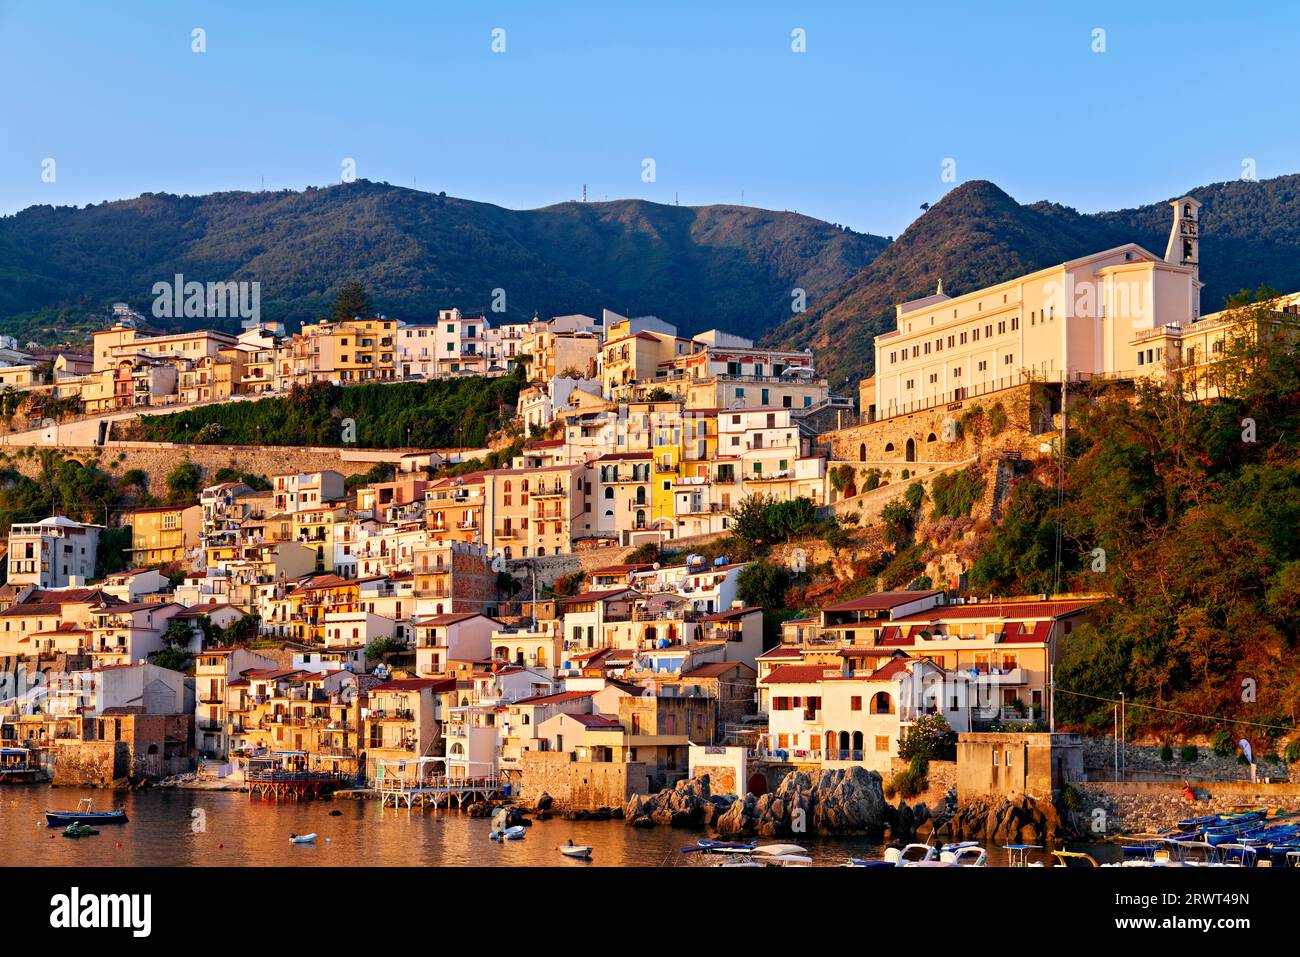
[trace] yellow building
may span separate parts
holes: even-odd
[[[326,381],[344,384],[372,381],[390,381],[396,378],[396,321],[379,317],[371,319],[357,319],[340,322],[324,322],[303,325],[301,336],[294,337],[295,342],[306,344],[306,368],[297,370],[307,382]],[[293,355],[300,358],[301,350],[294,349]]]
[[[124,515],[123,522],[132,528],[132,563],[136,566],[154,566],[175,562],[186,562],[193,551],[201,548],[202,510],[198,504],[186,506],[161,506],[136,509]]]

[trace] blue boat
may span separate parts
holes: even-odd
[[[124,810],[119,809],[108,811],[93,811],[92,799],[87,798],[80,800],[77,811],[62,812],[58,811],[46,811],[47,824],[52,827],[65,827],[75,824],[107,824],[128,823],[128,818]]]

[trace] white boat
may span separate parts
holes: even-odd
[[[571,843],[569,845],[561,846],[559,849],[564,856],[582,859],[590,859],[593,848],[589,846],[575,845]]]
[[[527,829],[521,825],[517,825],[502,830],[492,831],[489,836],[493,840],[516,840],[524,838]]]
[[[807,850],[799,845],[793,844],[779,844],[760,845],[753,848],[753,853],[767,855],[803,855],[807,854]]]
[[[938,850],[931,845],[922,843],[910,843],[900,849],[896,847],[890,847],[885,849],[883,857],[886,862],[890,862],[899,867],[914,866],[924,862],[937,861],[938,857]]]
[[[290,843],[297,844],[302,844],[315,843],[318,834],[314,833],[303,835],[290,834]]]
[[[964,842],[959,844],[944,846],[939,855],[939,861],[957,866],[970,867],[988,867],[988,852],[976,842]]]

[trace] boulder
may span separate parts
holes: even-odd
[[[687,779],[678,782],[675,786],[650,795],[633,795],[618,815],[630,823],[642,818],[648,819],[655,824],[679,827],[701,827],[712,819],[714,806],[710,792],[708,774],[699,778]],[[615,816],[611,810],[610,817]]]
[[[809,772],[793,771],[785,776],[775,791],[756,798],[749,794],[733,802],[716,820],[715,827],[721,835],[787,836],[811,832],[829,834],[881,834],[886,824],[886,805],[880,774],[858,767],[845,769],[829,769]]]

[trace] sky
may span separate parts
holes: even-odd
[[[0,2],[0,215],[35,204],[82,205],[155,191],[187,194],[328,185],[350,175],[523,209],[589,196],[593,200],[633,197],[686,205],[734,203],[797,211],[864,232],[895,236],[955,184],[990,179],[1022,203],[1048,199],[1088,212],[1159,202],[1199,185],[1239,178],[1250,167],[1259,179],[1300,171],[1299,81],[1295,70],[1300,4],[1149,3],[813,2],[517,2],[189,2]]]

